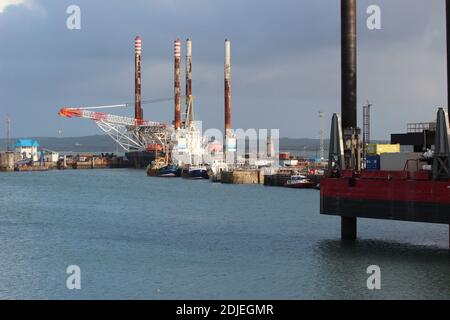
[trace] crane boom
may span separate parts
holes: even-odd
[[[88,110],[87,108],[74,108],[64,107],[60,109],[58,114],[63,117],[71,118],[75,117],[93,120],[106,122],[114,124],[129,126],[137,126],[135,127],[145,126],[149,127],[150,126],[155,127],[157,126],[162,127],[166,127],[167,125],[163,123],[136,119],[134,118],[121,116]],[[105,108],[109,106],[104,106],[100,108]],[[116,107],[115,105],[111,107]]]
[[[129,107],[132,103],[124,103],[122,104],[82,107],[62,107],[58,113],[61,117],[72,118],[80,118],[94,121],[98,127],[120,145],[125,151],[136,150],[145,150],[149,144],[155,144],[162,145],[164,149],[170,144],[173,127],[166,123],[150,121],[100,112],[96,111],[100,109],[123,108]],[[161,99],[144,100],[141,104],[148,104],[173,100],[173,98],[165,98]]]
[[[129,107],[132,103],[122,103],[124,104],[107,105],[84,107],[62,107],[58,113],[61,116],[69,118],[76,117],[98,121],[104,121],[115,124],[131,126],[159,126],[164,127],[168,125],[162,123],[136,119],[135,118],[120,116],[98,112],[93,112],[88,110],[103,109],[120,108]],[[158,99],[151,99],[142,101],[142,104],[149,104],[161,102],[170,101],[174,98],[160,98]]]

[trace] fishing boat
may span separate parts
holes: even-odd
[[[303,175],[293,175],[284,185],[284,187],[292,188],[311,189],[315,187],[316,183],[313,182]]]
[[[161,177],[179,177],[181,173],[177,166],[172,164],[159,168],[156,172],[156,176]]]
[[[188,176],[192,179],[209,179],[208,169],[206,167],[202,166],[193,166],[195,167],[190,167],[188,170]]]

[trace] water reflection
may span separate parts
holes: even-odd
[[[314,273],[314,278],[324,297],[333,298],[339,297],[359,299],[417,299],[448,299],[450,295],[450,254],[448,250],[431,246],[422,246],[410,244],[378,240],[358,240],[354,242],[335,240],[319,240],[315,248],[317,268]],[[377,265],[381,268],[382,280],[382,291],[371,291],[367,289],[366,283],[368,276],[366,270],[369,265]]]

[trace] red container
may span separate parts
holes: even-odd
[[[282,160],[290,160],[290,152],[282,152],[284,153],[279,153],[279,159]]]
[[[163,150],[163,149],[162,145],[158,144],[148,144],[147,147],[147,151],[152,152],[157,151],[159,152]]]

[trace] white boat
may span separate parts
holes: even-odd
[[[301,188],[308,189],[313,188],[317,185],[305,176],[303,175],[292,175],[290,179],[284,184],[285,187],[292,188]]]
[[[191,166],[188,171],[190,179],[209,179],[208,169],[204,166]]]

